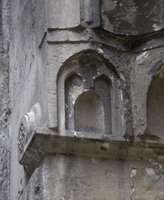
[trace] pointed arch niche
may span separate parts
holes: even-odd
[[[119,91],[121,87],[121,82],[119,76],[117,72],[112,64],[108,62],[108,64],[102,60],[97,53],[84,53],[81,55],[79,55],[65,63],[59,72],[58,77],[58,124],[60,135],[67,135],[74,134],[79,136],[90,137],[94,138],[111,137],[120,138],[117,136],[123,137],[123,132],[122,121],[121,114],[122,109],[118,109],[121,107],[121,96]]]
[[[153,77],[153,78],[149,87],[147,99],[147,124],[150,134],[154,135],[158,137],[164,138],[164,64],[163,64]]]

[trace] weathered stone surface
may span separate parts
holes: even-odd
[[[164,141],[162,128],[155,122],[164,119],[160,111],[163,107],[162,100],[156,101],[155,97],[162,94],[164,52],[162,32],[163,24],[163,0],[141,2],[137,1],[75,0],[62,0],[34,1],[13,0],[11,4],[11,28],[9,86],[11,105],[11,119],[9,123],[9,129],[12,136],[10,181],[10,192],[12,200],[46,200],[56,199],[69,200],[86,199],[93,200],[112,199],[121,200],[128,199],[139,200],[144,199],[157,200],[164,199],[163,193]],[[7,130],[9,110],[7,97],[8,91],[8,71],[6,67],[2,77],[2,94],[3,98],[0,98],[0,107],[2,103],[2,114],[0,120],[3,134],[5,129],[5,139],[1,146],[7,144]],[[6,151],[2,150],[3,169],[10,164],[5,162],[8,155],[8,145]],[[38,104],[41,110],[39,119],[33,109]],[[7,184],[3,179],[2,196],[7,199],[4,192]],[[151,109],[155,109],[157,119],[153,120],[155,116],[151,114]],[[3,62],[7,62],[7,54],[2,54]],[[1,177],[9,176],[7,171]]]
[[[61,1],[50,0],[48,6],[49,15],[50,17],[49,28],[69,28],[76,27],[80,25],[80,0],[71,0],[73,1],[59,0]]]
[[[9,41],[10,35],[9,35],[10,13],[10,1],[6,0],[1,0],[0,3],[0,199],[3,200],[9,200],[10,195],[9,191],[10,185],[9,181],[10,179],[10,152],[11,140],[9,132],[9,116],[11,112],[9,102],[9,87],[8,89],[9,83]]]
[[[82,158],[71,156],[55,155],[51,155],[46,158],[40,168],[35,171],[22,195],[20,199],[25,200],[30,199],[34,200],[39,199],[44,199],[48,200],[55,199],[62,199],[64,200],[69,199],[73,200],[77,199],[81,200],[94,199],[102,199],[106,200],[110,199],[121,200],[126,199],[161,200],[164,198],[163,195],[163,164],[152,162],[132,162],[114,161],[99,159],[94,157],[88,158]]]
[[[162,67],[163,61],[163,48],[158,48],[158,50],[154,50],[142,52],[135,55],[131,64],[133,65],[132,72],[132,98],[133,114],[134,114],[133,118],[133,122],[135,135],[140,135],[144,134],[144,133],[148,127],[147,122],[147,96],[149,88],[153,79],[153,78],[158,70]],[[163,138],[163,134],[161,134],[161,138]],[[158,136],[158,133],[155,135]]]
[[[8,127],[9,121],[9,116],[11,111],[9,105],[8,83],[8,75],[9,59],[8,55],[5,55],[8,53],[0,53],[0,198],[3,200],[8,200],[9,198],[9,187],[10,171],[9,173],[10,167],[10,149],[11,141]]]
[[[6,0],[1,0],[0,3],[0,53],[4,53],[5,52],[7,53],[9,49],[9,42],[10,36],[9,32],[10,16],[10,1],[8,0],[4,1]]]
[[[135,36],[150,33],[161,30],[164,28],[164,17],[163,19],[164,14],[163,7],[164,9],[163,1],[161,0],[150,0],[144,1],[130,0],[124,1],[126,0],[116,0],[118,1],[110,0],[100,0],[101,10],[101,23],[103,28],[108,31],[116,34],[125,35],[131,35]]]

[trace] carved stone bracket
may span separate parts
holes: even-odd
[[[25,169],[28,174],[31,174],[34,170],[39,164],[43,158],[45,154],[44,149],[43,149],[41,140],[36,137],[35,136],[36,129],[39,124],[42,120],[41,119],[41,110],[39,104],[35,104],[31,109],[30,112],[26,113],[22,118],[20,123],[18,135],[18,160],[20,164],[24,166]]]
[[[35,138],[32,145],[29,145],[29,146],[24,153],[23,157],[21,161],[21,162],[24,166],[24,168],[27,174],[30,175],[32,174],[34,170],[38,167],[45,155],[45,153],[42,142],[39,138]]]
[[[18,152],[19,156],[21,155],[24,149],[24,147],[27,142],[27,135],[29,131],[28,128],[28,118],[26,114],[22,119],[19,127],[18,143]]]

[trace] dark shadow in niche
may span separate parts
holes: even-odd
[[[105,118],[103,102],[102,101],[97,94],[96,94],[92,91],[88,91],[83,93],[77,98],[77,99],[75,103],[75,130],[79,132],[85,132],[104,133],[105,131]]]
[[[75,73],[70,73],[72,74],[68,75],[65,81],[65,114],[65,126],[66,130],[74,130],[74,107],[73,102],[75,102],[76,96],[79,91],[83,84],[82,77],[81,77]]]
[[[94,86],[96,94],[98,94],[98,95],[103,103],[104,107],[105,115],[105,133],[107,134],[111,134],[112,128],[112,117],[111,100],[111,83],[110,79],[106,76],[104,75],[100,75],[102,76],[97,77],[94,82],[95,88]]]
[[[156,73],[153,78],[149,88],[147,100],[147,119],[148,129],[150,133],[150,134],[155,135],[159,137],[164,137],[164,67],[162,66]]]

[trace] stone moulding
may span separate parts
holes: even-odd
[[[155,140],[151,140],[151,138],[147,138],[147,142],[139,142],[133,143],[133,141],[117,141],[112,138],[105,138],[97,139],[86,137],[87,136],[82,134],[78,135],[78,134],[73,136],[71,132],[65,136],[60,136],[59,133],[54,131],[47,128],[36,128],[33,136],[30,140],[29,145],[26,149],[22,154],[22,158],[20,160],[20,164],[23,165],[27,173],[31,175],[33,172],[39,165],[46,155],[51,154],[60,154],[80,156],[95,158],[111,159],[120,160],[127,160],[131,161],[135,160],[143,160],[147,161],[150,160],[156,162],[164,162],[164,155],[163,150],[164,146],[163,145],[164,141],[160,140],[161,141],[157,144]]]

